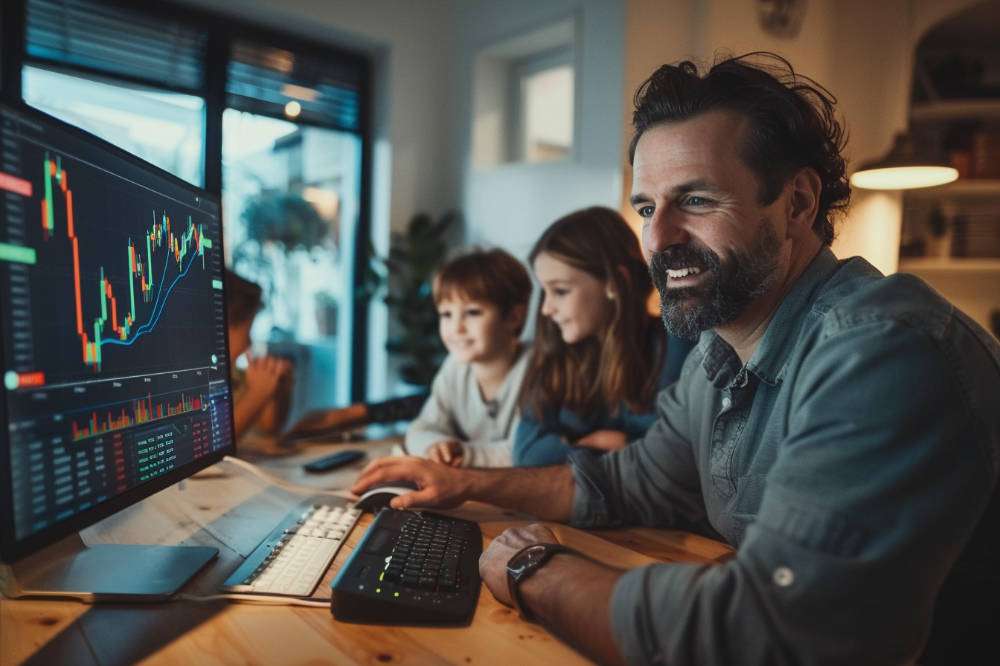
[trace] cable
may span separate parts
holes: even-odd
[[[275,485],[297,494],[320,495],[329,495],[350,500],[356,500],[356,496],[345,490],[331,490],[318,488],[310,486],[292,483],[253,464],[244,460],[227,455],[223,458],[223,462],[228,462],[249,472],[268,483]]]
[[[202,596],[187,594],[177,594],[171,597],[169,601],[185,601],[199,603],[208,603],[222,600],[243,602],[262,605],[297,606],[325,608],[329,608],[330,600],[317,600],[286,597],[274,597],[240,594],[231,593]]]

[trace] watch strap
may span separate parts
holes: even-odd
[[[543,544],[532,544],[523,548],[512,556],[508,561],[507,579],[508,591],[516,609],[524,620],[531,622],[535,621],[533,616],[523,602],[520,590],[520,584],[529,578],[555,555],[561,553],[567,553],[578,554],[575,550],[559,543],[547,543]],[[542,555],[521,573],[520,577],[515,577],[509,567],[510,562],[514,561],[526,551],[540,545],[545,547]]]

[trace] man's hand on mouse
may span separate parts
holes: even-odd
[[[465,482],[465,471],[432,461],[414,457],[388,457],[375,460],[363,470],[351,490],[355,495],[360,495],[372,487],[390,485],[394,482],[408,481],[417,485],[420,489],[391,499],[390,506],[395,509],[404,509],[417,506],[448,508],[456,506],[465,501],[468,492]]]

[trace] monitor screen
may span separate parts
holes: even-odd
[[[233,451],[220,211],[217,198],[92,136],[28,108],[0,105],[0,354],[3,398],[0,402],[0,505],[3,559],[18,558],[164,488]]]

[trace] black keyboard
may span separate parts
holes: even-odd
[[[405,511],[383,508],[377,515],[353,553],[332,584],[331,610],[336,619],[347,622],[413,625],[467,625],[473,616],[480,589],[478,562],[482,549],[482,535],[477,523],[421,511]]]

